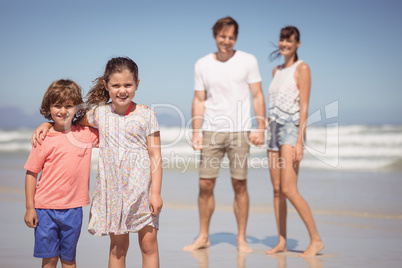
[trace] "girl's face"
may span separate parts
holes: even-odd
[[[280,38],[278,45],[280,54],[284,56],[285,57],[293,57],[295,54],[297,50],[300,45],[300,42],[297,42],[295,38],[295,35],[293,35],[289,38]]]
[[[73,120],[76,112],[76,107],[73,103],[72,101],[67,101],[63,103],[59,103],[50,105],[50,113],[53,120],[55,124],[54,123],[53,129],[56,131],[64,131],[70,129]]]
[[[134,97],[140,81],[134,81],[134,75],[130,72],[126,70],[119,73],[114,73],[109,76],[109,81],[106,83],[104,80],[104,84],[107,90],[112,101],[116,108],[124,108],[129,106],[131,102]]]

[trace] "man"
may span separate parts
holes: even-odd
[[[224,155],[226,152],[230,162],[230,173],[235,196],[234,209],[238,228],[237,247],[240,252],[251,252],[252,250],[246,243],[246,228],[249,210],[249,198],[247,188],[247,162],[249,154],[250,142],[256,145],[264,145],[265,113],[265,104],[261,86],[261,79],[256,58],[250,54],[234,49],[238,33],[238,23],[230,17],[226,17],[217,21],[213,28],[213,34],[218,51],[210,54],[198,60],[195,65],[195,93],[192,110],[193,122],[193,132],[192,145],[195,150],[201,150],[201,156],[198,204],[200,221],[200,232],[198,238],[190,245],[186,246],[182,250],[191,251],[209,247],[209,230],[210,220],[214,210],[214,197],[213,192],[219,172],[219,166]],[[250,92],[252,96],[254,110],[258,126],[258,130],[250,134],[251,119],[250,110]],[[202,124],[203,134],[201,138],[199,131]]]

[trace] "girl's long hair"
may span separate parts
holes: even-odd
[[[283,28],[282,27],[280,34],[280,39],[290,39],[293,34],[295,37],[296,42],[299,42],[300,40],[300,33],[298,29],[294,26],[288,26]],[[277,49],[271,53],[269,57],[272,62],[281,56],[279,49]],[[298,59],[297,50],[295,54],[294,61],[296,62]]]
[[[86,103],[90,106],[104,104],[108,102],[110,98],[109,93],[106,89],[105,85],[109,80],[111,75],[115,73],[120,73],[126,70],[133,74],[134,80],[136,83],[138,80],[138,67],[136,63],[131,59],[127,57],[117,57],[110,59],[106,65],[104,75],[93,80],[94,86],[91,88],[86,97],[87,99]]]

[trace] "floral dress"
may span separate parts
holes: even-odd
[[[111,234],[124,234],[130,232],[137,232],[147,225],[159,229],[159,217],[151,214],[149,206],[149,201],[151,186],[151,179],[150,160],[147,148],[147,136],[159,130],[159,126],[154,112],[150,109],[138,106],[137,111],[129,115],[125,116],[114,113],[110,104],[94,107],[86,114],[90,124],[99,127],[99,156],[97,177],[90,213],[88,230],[91,234],[99,236]]]

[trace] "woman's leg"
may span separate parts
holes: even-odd
[[[158,230],[153,227],[149,226],[146,226],[140,230],[138,234],[139,244],[141,251],[143,260],[143,264],[142,267],[151,268],[158,268],[159,266],[159,255],[158,250],[157,231]]]
[[[109,264],[109,268],[124,268],[125,266],[125,262],[127,253],[129,246],[129,235],[128,233],[120,235],[110,234],[110,247]]]
[[[292,204],[295,208],[306,226],[309,233],[310,239],[310,244],[306,251],[299,256],[306,257],[315,256],[319,251],[323,249],[324,245],[319,235],[310,209],[307,203],[299,193],[297,186],[299,163],[293,163],[294,148],[290,145],[283,145],[280,150],[280,154],[284,161],[284,166],[281,170],[280,174],[281,180],[281,191]]]
[[[281,252],[286,252],[286,226],[287,210],[286,197],[282,193],[281,188],[281,184],[280,169],[284,164],[281,159],[279,151],[271,151],[267,151],[269,163],[269,169],[271,180],[273,186],[274,206],[275,215],[278,232],[278,243],[275,247],[270,250],[266,251],[266,254],[273,254]]]

